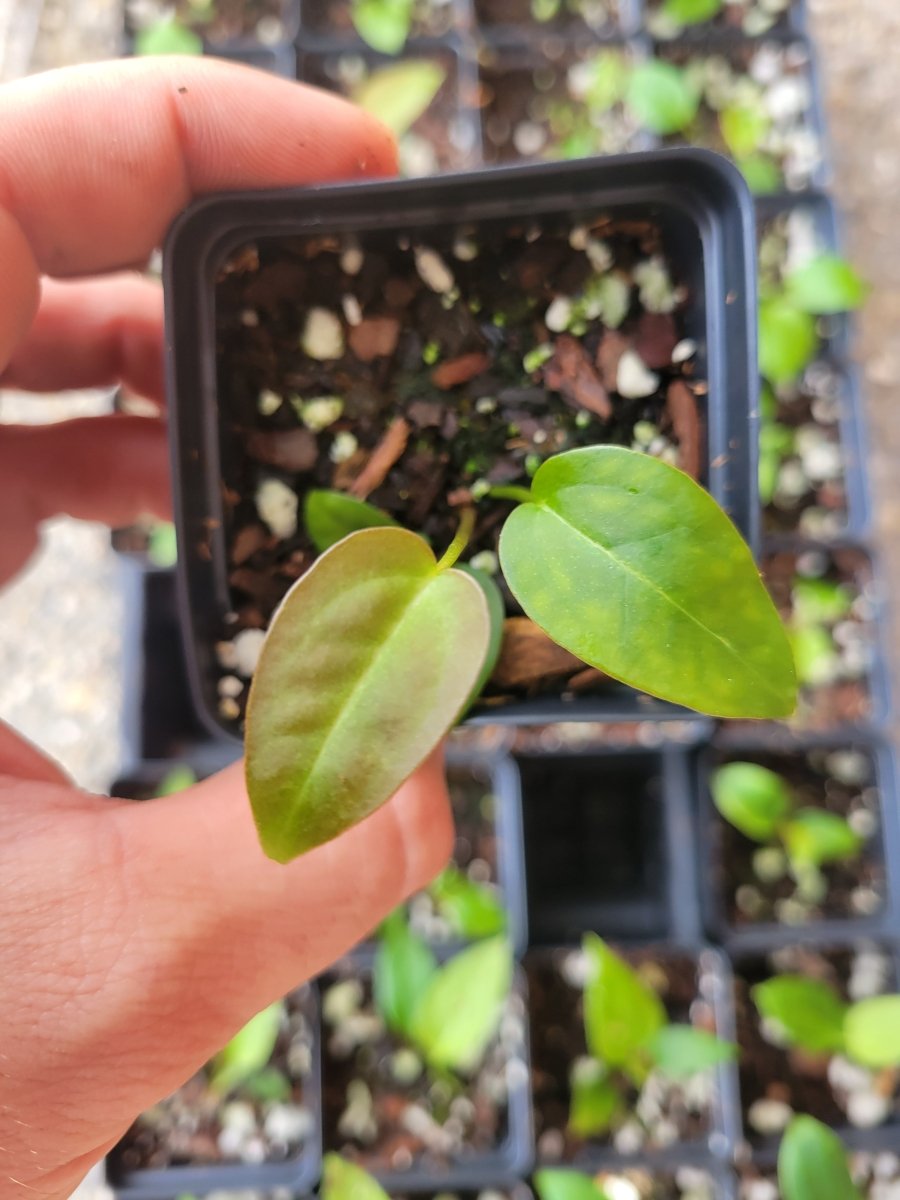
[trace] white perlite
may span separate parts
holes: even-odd
[[[653,394],[659,386],[659,376],[648,369],[636,351],[629,349],[623,353],[617,368],[616,390],[626,399],[639,399]]]
[[[261,650],[266,636],[264,630],[254,629],[245,629],[238,633],[233,640],[233,644],[235,656],[235,668],[238,673],[249,679],[255,672]]]
[[[256,506],[259,516],[276,537],[283,539],[293,536],[297,529],[298,499],[296,493],[281,480],[274,478],[267,478],[260,484],[256,494]]]
[[[315,307],[308,312],[301,340],[301,349],[310,357],[319,361],[335,360],[341,357],[344,351],[344,338],[342,325],[336,314],[325,308]]]
[[[455,281],[453,274],[439,254],[430,248],[422,247],[417,247],[414,251],[417,272],[422,280],[430,289],[439,294],[445,294],[450,292],[454,289]]]
[[[357,438],[350,431],[340,431],[336,434],[328,455],[333,463],[339,464],[348,460],[355,454],[358,448]]]
[[[351,242],[346,247],[342,253],[340,259],[341,269],[347,274],[353,276],[357,275],[362,268],[364,261],[364,256],[362,250],[357,243]]]
[[[557,296],[547,308],[544,319],[545,324],[551,332],[562,332],[566,330],[572,318],[572,302],[567,296]]]
[[[280,408],[283,401],[283,397],[271,389],[264,389],[259,392],[257,408],[260,414],[264,416],[271,416]]]
[[[311,432],[318,433],[332,425],[343,414],[344,402],[339,396],[318,396],[305,401],[295,401],[295,407],[302,422]]]
[[[782,1132],[790,1121],[793,1115],[793,1111],[789,1105],[783,1101],[772,1099],[761,1099],[753,1103],[748,1111],[748,1121],[752,1128],[758,1133],[765,1136]]]

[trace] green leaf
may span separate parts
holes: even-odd
[[[785,1132],[779,1148],[778,1163],[778,1183],[783,1200],[862,1200],[861,1194],[853,1183],[848,1164],[846,1150],[837,1135],[828,1127],[811,1117],[802,1115],[793,1117]]]
[[[605,1200],[605,1193],[593,1178],[580,1172],[572,1170],[544,1168],[534,1172],[534,1184],[539,1200]]]
[[[828,863],[850,860],[858,856],[864,840],[855,833],[846,820],[837,814],[817,808],[805,808],[798,811],[781,831],[787,853],[793,867],[800,870],[812,866],[817,867]]]
[[[754,763],[732,762],[716,770],[712,778],[711,788],[715,806],[723,818],[751,840],[765,843],[775,836],[782,822],[790,815],[793,805],[791,791],[783,779],[774,772]]]
[[[480,673],[489,640],[489,618],[483,594],[471,578],[451,568],[439,571],[432,552],[420,537],[402,529],[384,528],[356,532],[324,553],[287,594],[272,622],[252,682],[246,719],[245,766],[248,791],[263,850],[282,863],[331,839],[378,808],[420,764],[454,722]]]
[[[159,522],[154,525],[149,534],[147,554],[149,559],[154,566],[161,568],[171,568],[177,563],[177,538],[174,524],[170,522]]]
[[[776,1022],[782,1027],[791,1044],[813,1053],[836,1053],[844,1050],[844,1019],[847,1007],[834,990],[823,982],[801,976],[788,974],[775,977],[753,987],[752,997],[761,1016]]]
[[[398,527],[398,523],[388,514],[372,505],[341,492],[318,489],[312,489],[306,495],[304,502],[304,521],[307,533],[317,550],[322,553],[351,533],[364,529],[386,527]]]
[[[861,1065],[876,1070],[900,1067],[900,995],[885,995],[867,998],[850,1006],[844,1019],[844,1037],[847,1054]]]
[[[267,1066],[273,1054],[281,1026],[284,1010],[282,1001],[278,1001],[260,1012],[245,1025],[213,1060],[209,1084],[210,1091],[223,1095],[233,1090]]]
[[[254,1074],[241,1085],[241,1092],[244,1097],[255,1099],[263,1103],[278,1103],[290,1100],[292,1095],[292,1088],[290,1082],[284,1074],[275,1067],[267,1067]]]
[[[831,254],[820,254],[790,273],[785,282],[787,298],[797,308],[812,315],[825,315],[841,313],[856,309],[864,302],[869,289],[851,265],[839,256]]]
[[[755,151],[768,132],[771,124],[769,116],[761,106],[731,105],[722,111],[718,117],[722,136],[731,154],[740,159],[746,159]]]
[[[673,64],[657,60],[650,60],[639,64],[632,70],[627,89],[627,103],[636,119],[650,131],[662,135],[672,134],[683,131],[693,121],[699,106],[700,94],[686,73]]]
[[[472,940],[496,935],[506,930],[506,913],[494,890],[488,886],[473,881],[453,866],[448,866],[431,884],[428,889],[438,910],[444,917],[458,936]]]
[[[571,1081],[571,1095],[568,1128],[575,1135],[582,1138],[596,1137],[609,1129],[622,1107],[622,1099],[616,1086],[599,1063],[595,1063],[597,1070],[593,1075],[580,1070],[575,1072]]]
[[[800,625],[837,622],[850,613],[853,603],[853,593],[846,585],[824,579],[796,576],[792,584],[791,594],[792,600],[792,621],[795,626]]]
[[[658,1031],[646,1046],[656,1069],[669,1079],[676,1080],[686,1078],[736,1058],[738,1051],[737,1047],[704,1030],[681,1024],[671,1024]]]
[[[487,651],[483,666],[474,686],[466,709],[477,701],[493,672],[501,653],[504,632],[505,606],[502,594],[496,582],[488,572],[474,567],[467,563],[458,564],[457,569],[472,578],[483,591],[489,614],[490,631]]]
[[[421,997],[412,1020],[411,1036],[432,1069],[448,1069],[467,1074],[475,1069],[497,1029],[510,988],[512,976],[512,950],[505,937],[493,937],[463,950],[436,971]]]
[[[790,428],[775,422],[762,424],[759,436],[759,484],[760,500],[763,505],[770,504],[778,485],[780,467],[785,459],[794,449],[794,435]]]
[[[156,790],[158,797],[162,797],[178,793],[194,785],[197,781],[197,776],[193,769],[186,764],[176,764],[167,771]]]
[[[374,49],[384,54],[393,55],[401,51],[409,36],[415,0],[353,0],[351,11],[352,21],[359,36]]]
[[[321,1191],[321,1200],[389,1200],[388,1196],[375,1179],[360,1167],[343,1159],[336,1153],[326,1153],[323,1159],[323,1175]]]
[[[170,55],[203,55],[203,40],[195,33],[170,17],[159,21],[153,25],[137,33],[134,44],[134,54],[141,56]]]
[[[759,364],[762,375],[774,385],[790,383],[799,378],[805,368],[813,359],[819,347],[819,340],[814,319],[781,297],[774,297],[761,303],[759,309]]]
[[[629,64],[620,52],[613,50],[601,50],[585,61],[585,67],[589,69],[589,81],[584,96],[584,104],[595,117],[606,113],[624,98],[629,80]]]
[[[499,554],[506,582],[524,610],[556,642],[587,663],[624,682],[662,698],[720,716],[771,717],[790,715],[795,703],[794,670],[786,635],[749,551],[731,522],[706,492],[687,475],[653,457],[619,447],[595,446],[558,454],[543,463],[534,476],[531,499],[511,512],[500,535]]]
[[[776,161],[767,155],[760,153],[736,158],[736,165],[741,171],[751,191],[756,195],[769,195],[778,191],[782,186],[782,174]]]
[[[666,1023],[666,1011],[659,997],[622,958],[617,955],[596,934],[587,934],[583,941],[583,949],[588,961],[588,976],[584,991],[584,1017],[586,1041],[590,1054],[608,1067],[622,1067],[630,1073],[639,1074],[642,1066],[642,1051],[648,1042]]]
[[[429,946],[409,928],[404,910],[401,906],[384,921],[379,932],[379,943],[375,958],[373,973],[374,1004],[390,1030],[405,1037],[410,1035],[414,1011],[437,968],[436,960]]]
[[[811,625],[793,629],[789,634],[799,682],[804,686],[813,687],[821,686],[831,681],[837,657],[837,653],[833,639],[827,629]]]
[[[712,19],[721,11],[723,0],[665,0],[661,9],[661,16],[681,27],[696,25]]]
[[[351,97],[356,104],[382,121],[397,138],[403,137],[429,107],[446,78],[446,71],[439,63],[425,60],[408,60],[383,67],[371,73],[367,79],[354,90]]]

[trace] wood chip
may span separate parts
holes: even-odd
[[[490,359],[486,353],[478,351],[462,355],[456,358],[445,361],[434,368],[431,373],[431,381],[436,387],[445,390],[469,381],[485,371],[490,364]]]
[[[400,330],[400,321],[394,316],[377,316],[363,319],[359,324],[351,327],[348,337],[350,348],[361,362],[370,362],[379,357],[386,357],[392,354],[396,348]]]
[[[583,663],[573,655],[557,645],[528,617],[512,617],[505,620],[501,653],[491,678],[493,685],[502,688],[527,688],[549,678],[570,675],[584,667]]]
[[[411,422],[419,429],[440,427],[444,418],[445,406],[439,401],[415,400],[407,406],[406,413]]]
[[[666,403],[667,410],[678,445],[678,466],[695,480],[699,479],[701,467],[701,421],[697,406],[696,398],[688,385],[680,380],[675,380],[668,386]]]
[[[673,352],[678,342],[679,338],[674,319],[670,314],[656,313],[644,313],[639,319],[634,342],[634,348],[646,366],[654,370],[660,370],[670,366]]]
[[[250,458],[281,470],[292,472],[309,471],[318,460],[318,448],[315,436],[310,430],[302,428],[283,431],[252,431],[247,438],[247,452]]]
[[[410,432],[410,426],[404,418],[395,418],[371,454],[362,470],[349,487],[350,494],[363,500],[383,482],[391,468],[398,460],[406,447]]]
[[[613,414],[608,391],[591,362],[588,354],[580,342],[570,335],[561,335],[556,339],[553,357],[543,366],[543,380],[548,387],[558,392],[572,405],[591,411],[602,419],[607,419]]]
[[[597,349],[596,364],[600,371],[602,382],[610,393],[616,390],[619,362],[626,350],[630,348],[630,342],[626,337],[614,330],[607,330],[604,334]]]

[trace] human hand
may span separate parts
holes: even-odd
[[[261,1008],[328,964],[411,892],[435,875],[450,852],[451,826],[438,755],[432,757],[386,806],[340,838],[284,868],[265,858],[258,846],[239,764],[174,797],[139,805],[81,793],[40,752],[0,725],[0,1196],[64,1200],[138,1113],[183,1083]],[[51,73],[4,88],[0,117],[0,384],[46,390],[123,382],[137,393],[162,399],[162,305],[157,289],[135,274],[109,275],[145,261],[176,213],[195,195],[231,188],[281,186],[392,172],[394,148],[381,126],[331,96],[223,63],[187,59],[126,62]],[[24,429],[0,426],[0,580],[8,579],[29,559],[42,520],[59,512],[120,525],[149,510],[165,516],[169,504],[164,419],[113,416]]]

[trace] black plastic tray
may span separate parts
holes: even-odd
[[[700,151],[685,150],[558,164],[546,164],[427,179],[217,197],[198,202],[175,223],[168,239],[164,271],[167,299],[168,378],[174,429],[174,476],[180,547],[179,577],[195,697],[212,730],[221,730],[216,714],[212,649],[222,617],[229,608],[220,486],[215,367],[212,345],[215,267],[242,241],[265,235],[362,228],[425,228],[443,221],[588,207],[618,213],[649,213],[663,225],[681,273],[698,299],[685,331],[707,351],[701,365],[709,382],[708,440],[709,488],[754,545],[757,537],[756,462],[755,282],[753,264],[753,220],[751,200],[736,172],[722,158]],[[516,704],[491,714],[491,720],[532,722],[557,717],[603,720],[609,706],[588,699],[518,711]],[[631,692],[636,714],[646,715]],[[679,710],[660,705],[661,716]]]

